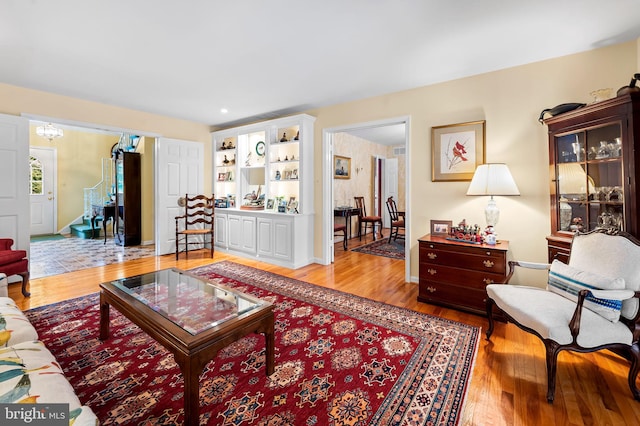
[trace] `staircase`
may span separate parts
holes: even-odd
[[[106,204],[111,200],[111,196],[115,190],[113,186],[113,164],[111,158],[102,158],[102,180],[94,186],[90,188],[84,188],[84,210],[82,218],[82,223],[78,224],[74,224],[70,226],[71,234],[78,237],[86,239],[97,238],[101,237],[102,222],[103,218],[100,216],[96,216],[95,221],[95,230],[92,231],[91,224],[91,218],[93,214],[92,206],[98,206]]]
[[[71,234],[85,239],[100,238],[102,230],[102,226],[103,216],[95,216],[95,228],[92,232],[91,224],[91,220],[93,213],[93,206],[101,206],[110,202],[115,197],[114,174],[112,158],[102,158],[102,181],[90,188],[84,188],[84,211],[81,224],[74,224],[70,226]],[[121,133],[117,146],[114,149],[126,151],[136,151],[140,138],[139,136],[126,133]]]

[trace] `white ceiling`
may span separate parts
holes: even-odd
[[[640,37],[640,5],[638,0],[553,0],[519,1],[491,0],[255,0],[229,1],[199,0],[181,1],[169,0],[0,0],[0,82],[218,126],[227,126],[398,91],[615,44]]]

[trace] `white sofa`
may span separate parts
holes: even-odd
[[[53,355],[38,338],[37,332],[12,299],[7,296],[7,280],[5,274],[0,274],[0,402],[5,403],[69,403],[69,424],[74,426],[87,425],[95,426],[100,423],[90,407],[82,405]]]

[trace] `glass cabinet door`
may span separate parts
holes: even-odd
[[[622,168],[623,151],[621,140],[621,127],[618,122],[577,132],[555,136],[556,171],[555,194],[557,231],[575,232],[580,231],[587,231],[603,227],[624,230],[623,166]]]

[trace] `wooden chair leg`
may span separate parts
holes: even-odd
[[[638,401],[640,401],[640,392],[636,384],[636,379],[638,375],[640,368],[640,344],[636,343],[630,347],[630,354],[631,364],[628,377],[628,383],[631,391],[634,397]]]
[[[486,302],[486,311],[489,324],[488,327],[486,331],[486,339],[489,341],[494,329],[494,323],[493,314],[492,314],[494,302],[491,298],[487,297]]]
[[[555,387],[556,383],[556,379],[557,359],[559,351],[559,346],[557,343],[550,340],[546,340],[544,341],[546,352],[547,377],[548,383],[547,396],[547,400],[550,404],[554,401]]]
[[[346,226],[343,232],[344,232],[343,244],[343,248],[346,252],[347,248],[347,237]]]
[[[24,297],[30,297],[30,292],[27,291],[27,287],[29,283],[29,271],[27,271],[19,274],[22,278],[22,286],[21,290]]]

